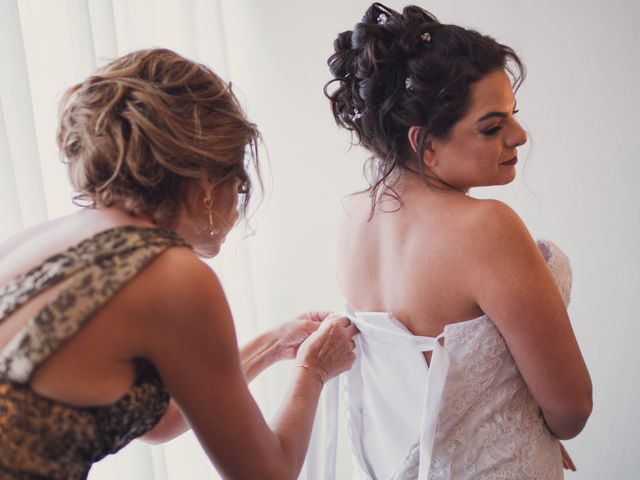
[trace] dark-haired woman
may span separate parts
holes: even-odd
[[[251,186],[245,163],[245,149],[254,147],[259,132],[245,117],[229,86],[204,66],[164,49],[137,51],[109,63],[85,81],[71,88],[63,99],[58,144],[67,159],[72,186],[90,208],[28,230],[0,246],[0,479],[84,479],[93,463],[146,433],[148,440],[159,441],[192,427],[213,463],[226,479],[291,479],[297,476],[304,458],[320,390],[329,378],[349,368],[354,359],[352,338],[356,331],[344,318],[330,321],[322,331],[315,330],[326,314],[307,314],[257,338],[239,353],[230,312],[218,277],[199,257],[214,257],[237,218],[238,195],[248,196]],[[291,385],[271,428],[267,425],[245,384],[272,363],[285,358],[297,359]]]
[[[572,438],[582,430],[592,409],[590,378],[568,318],[565,303],[554,278],[567,294],[570,271],[567,259],[550,241],[537,245],[516,213],[501,201],[474,199],[468,192],[473,187],[508,184],[515,178],[518,149],[528,138],[516,118],[517,110],[514,92],[525,74],[521,61],[510,48],[472,30],[441,23],[423,9],[411,5],[399,13],[376,2],[354,28],[337,36],[329,65],[334,78],[326,87],[336,122],[350,131],[371,154],[372,176],[369,190],[349,197],[339,240],[338,278],[349,305],[347,313],[359,329],[356,366],[346,374],[351,442],[356,479],[555,479],[563,477],[560,439]]]

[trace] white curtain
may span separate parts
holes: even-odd
[[[0,167],[0,242],[16,233],[37,223],[73,212],[78,208],[73,205],[65,167],[60,161],[55,141],[58,100],[65,89],[83,79],[105,61],[139,48],[165,47],[210,66],[223,78],[229,80],[222,8],[217,0],[162,1],[158,0],[0,0]],[[152,447],[135,441],[120,452],[95,465],[90,474],[90,480],[170,480],[208,478],[219,478],[192,433],[188,433],[162,446]],[[243,342],[262,328],[255,312],[248,250],[250,242],[239,228],[230,238],[225,249],[213,265],[224,283],[238,327],[238,336]],[[265,387],[259,381],[252,391],[259,398]]]
[[[0,4],[0,62],[1,69],[0,82],[0,208],[4,228],[0,232],[0,240],[10,236],[27,226],[46,219],[46,207],[35,132],[35,125],[32,107],[32,97],[29,86],[29,77],[23,44],[23,36],[19,20],[18,7],[15,0],[3,0]]]

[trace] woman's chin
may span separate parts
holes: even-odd
[[[210,244],[194,246],[194,250],[197,256],[204,259],[211,259],[218,255],[220,251],[222,243],[221,242],[214,245]]]
[[[500,175],[492,185],[501,186],[509,184],[515,180],[516,176],[516,171],[515,167],[510,167],[507,171],[503,171],[501,176]]]
[[[511,183],[515,180],[516,176],[516,172],[514,168],[512,175],[509,176],[504,183],[504,185],[510,184]]]

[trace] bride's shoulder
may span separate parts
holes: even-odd
[[[505,241],[521,238],[523,236],[531,237],[524,223],[518,214],[509,206],[505,203],[494,199],[470,199],[465,208],[465,225],[470,231],[474,232],[474,237],[479,241],[493,241],[499,238]]]
[[[534,264],[541,260],[539,250],[532,236],[520,216],[508,205],[500,201],[491,199],[483,200],[469,199],[462,223],[462,229],[457,231],[457,235],[462,243],[463,258],[468,268],[488,271],[500,265],[529,265]]]

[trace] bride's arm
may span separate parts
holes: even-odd
[[[560,439],[572,438],[582,430],[592,409],[592,388],[589,375],[570,323],[563,299],[544,259],[520,218],[508,206],[496,201],[486,201],[481,204],[484,211],[479,216],[482,226],[470,249],[468,276],[477,304],[493,321],[503,336],[528,387],[540,406],[547,424],[552,432]]]
[[[557,245],[547,240],[537,240],[536,243],[546,262],[563,299],[566,306],[570,303],[572,280],[572,272],[570,262],[568,258]],[[559,442],[563,468],[572,471],[577,471],[575,464],[562,442]]]
[[[243,373],[248,384],[267,368],[277,362],[282,360],[295,358],[299,346],[311,333],[317,329],[323,319],[327,316],[329,312],[307,312],[260,335],[243,346],[240,350],[240,359]],[[191,429],[173,398],[165,414],[154,428],[138,439],[153,444],[164,443]]]

